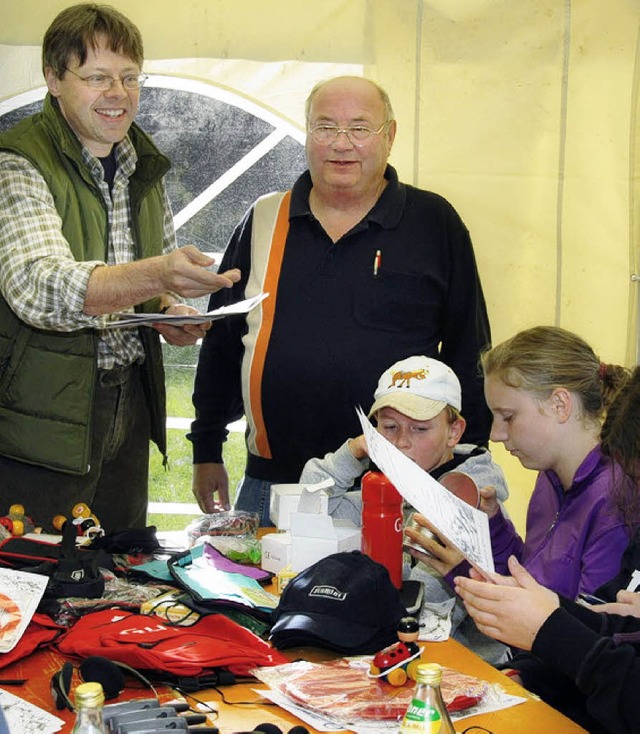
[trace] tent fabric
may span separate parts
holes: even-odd
[[[304,129],[304,99],[314,82],[341,73],[365,74],[389,90],[399,126],[391,160],[403,180],[440,193],[451,201],[471,230],[496,344],[521,329],[540,323],[559,324],[584,336],[605,362],[638,363],[638,324],[639,222],[638,89],[640,0],[415,0],[326,0],[318,4],[293,0],[183,0],[139,0],[135,3],[113,2],[138,24],[144,37],[148,72],[182,76],[230,89]],[[5,3],[0,38],[0,114],[7,99],[42,85],[39,50],[42,34],[56,11],[74,3],[63,0],[24,0],[19,4]],[[507,471],[513,496],[527,498],[534,478],[500,449],[495,454]],[[508,505],[518,525],[524,509]]]

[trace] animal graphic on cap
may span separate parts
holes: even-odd
[[[422,369],[411,371],[400,371],[394,372],[391,376],[391,383],[388,387],[403,387],[410,388],[410,383],[412,379],[422,380],[427,377],[427,370],[423,368]]]

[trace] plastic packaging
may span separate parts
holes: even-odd
[[[259,514],[250,512],[231,510],[212,514],[208,514],[194,520],[187,526],[186,531],[190,548],[194,546],[200,539],[206,536],[231,536],[245,538],[256,537],[259,524]]]
[[[359,658],[343,658],[323,663],[313,663],[302,661],[275,666],[257,668],[251,671],[256,678],[284,696],[294,704],[313,713],[328,717],[350,730],[359,730],[369,724],[375,724],[375,734],[390,730],[397,734],[398,726],[413,698],[415,685],[411,679],[401,686],[394,686],[380,679],[369,677],[371,656],[364,656]],[[491,697],[491,688],[487,682],[448,668],[444,668],[441,690],[448,712],[463,712]]]
[[[362,537],[361,548],[364,553],[387,568],[392,582],[399,590],[402,586],[403,516],[402,508],[403,498],[392,484],[382,472],[369,471],[362,477]]]
[[[261,541],[256,538],[243,538],[231,536],[203,536],[199,542],[206,542],[213,546],[229,559],[239,563],[259,565],[261,561]]]

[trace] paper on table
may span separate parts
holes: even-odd
[[[371,459],[389,479],[407,502],[432,523],[441,537],[460,551],[474,568],[487,578],[487,572],[494,572],[494,567],[487,514],[474,508],[455,496],[377,432],[360,408],[357,412],[363,431]]]
[[[269,293],[261,293],[251,298],[227,305],[203,314],[179,315],[175,314],[120,312],[113,314],[114,319],[104,327],[108,329],[137,327],[143,325],[151,326],[156,323],[166,323],[176,327],[189,324],[201,324],[224,318],[230,315],[247,313],[267,297]]]
[[[0,705],[6,718],[9,731],[15,734],[22,732],[33,734],[53,734],[61,730],[65,723],[62,719],[5,690],[0,689]]]
[[[46,588],[49,578],[40,574],[19,571],[14,569],[0,569],[0,587],[3,591],[0,595],[0,653],[6,653],[12,650],[19,641],[33,616]]]

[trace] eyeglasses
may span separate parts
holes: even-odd
[[[118,80],[125,89],[132,90],[140,89],[148,78],[147,74],[129,74],[122,77],[116,78],[107,75],[99,74],[94,74],[84,77],[67,68],[64,69],[77,77],[91,88],[102,91],[109,91]]]
[[[332,143],[336,140],[340,133],[344,133],[353,145],[359,147],[365,144],[372,136],[380,134],[388,125],[390,121],[386,121],[378,130],[373,130],[366,126],[356,125],[342,128],[332,125],[318,125],[310,129],[309,132],[314,141],[320,145],[327,145]]]

